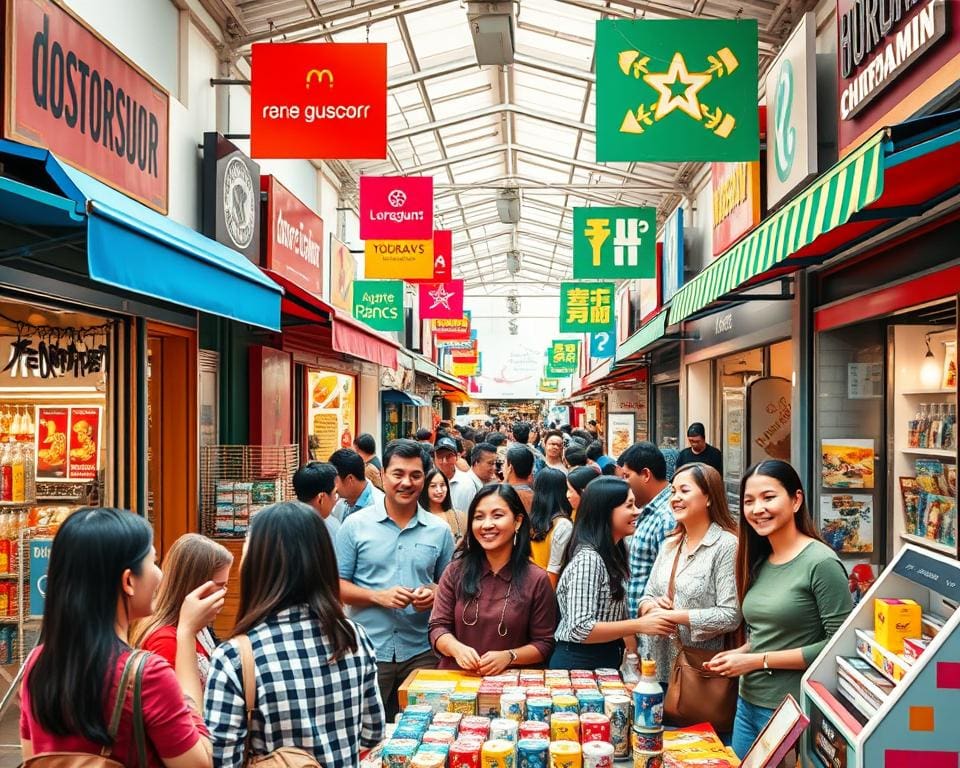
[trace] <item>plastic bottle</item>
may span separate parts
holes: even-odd
[[[662,727],[663,719],[664,692],[657,678],[656,661],[649,659],[644,659],[641,663],[641,676],[633,691],[634,709],[634,726],[649,729],[656,729]]]
[[[636,653],[630,652],[625,655],[620,671],[623,681],[628,690],[632,690],[640,679],[639,657]]]
[[[26,501],[25,490],[25,466],[23,454],[18,443],[13,443],[11,447],[12,483],[11,500],[15,503],[22,503]]]
[[[0,457],[0,501],[7,502],[12,502],[13,484],[13,470],[11,450],[11,445],[7,442],[3,447]]]

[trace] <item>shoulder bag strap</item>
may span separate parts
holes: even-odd
[[[148,768],[145,729],[142,701],[142,689],[144,669],[150,653],[143,651],[134,651],[137,656],[134,678],[133,701],[133,738],[137,754],[138,768]]]
[[[667,589],[667,597],[673,602],[675,595],[675,580],[681,555],[682,546],[685,538],[684,536],[680,536],[677,543],[677,550],[672,567]]]
[[[253,716],[256,700],[255,665],[251,640],[247,634],[241,634],[234,637],[240,654],[242,683],[247,720],[247,731],[244,754],[246,763],[252,753],[252,734]]]
[[[136,657],[136,651],[132,651],[125,662],[117,688],[108,728],[108,736],[111,744],[103,747],[100,753],[102,757],[110,757],[118,731],[126,696],[132,684],[131,675]]]

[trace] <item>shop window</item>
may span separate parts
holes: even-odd
[[[655,418],[656,442],[658,446],[673,448],[683,448],[679,444],[680,427],[679,422],[679,384],[674,382],[669,384],[658,385],[654,388],[655,394],[655,406],[656,414]]]
[[[356,378],[352,375],[320,370],[308,370],[306,394],[307,400],[306,415],[307,441],[309,458],[313,460],[326,461],[332,453],[340,448],[351,448],[356,431]]]
[[[747,400],[748,388],[751,383],[763,377],[764,371],[764,349],[756,348],[720,358],[715,362],[718,384],[720,423],[720,440],[718,446],[723,456],[724,482],[728,500],[732,510],[739,511],[739,498],[740,482],[749,460],[747,422]]]

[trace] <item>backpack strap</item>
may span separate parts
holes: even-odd
[[[233,638],[237,643],[241,662],[241,679],[246,711],[247,729],[244,752],[245,756],[245,764],[249,759],[252,753],[252,736],[253,716],[256,700],[255,663],[251,640],[247,634],[241,634]]]
[[[128,691],[133,685],[132,675],[138,651],[132,651],[125,662],[117,688],[110,719],[108,725],[108,736],[111,743],[102,747],[100,754],[104,757],[110,757],[118,732],[124,704]]]
[[[148,768],[145,731],[142,702],[142,687],[145,664],[150,654],[145,651],[136,651],[137,657],[134,676],[133,701],[133,736],[139,768]]]

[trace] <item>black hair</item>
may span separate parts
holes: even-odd
[[[365,465],[361,456],[355,451],[351,449],[342,448],[337,450],[330,456],[329,461],[335,468],[340,478],[344,480],[351,476],[355,477],[358,481],[365,481]]]
[[[498,447],[506,443],[507,441],[506,435],[500,432],[494,432],[489,434],[486,441],[493,446]]]
[[[530,525],[525,509],[519,496],[513,487],[505,483],[491,483],[481,488],[471,503],[468,511],[465,537],[462,546],[454,553],[454,558],[463,561],[458,588],[459,594],[469,599],[478,596],[480,588],[480,579],[487,565],[486,555],[473,531],[473,522],[476,508],[483,499],[496,494],[504,501],[515,517],[520,518],[521,523],[517,533],[517,542],[512,551],[509,566],[514,587],[519,587],[531,564]]]
[[[435,451],[435,447],[431,444],[421,442],[417,441],[421,447],[421,451],[423,455],[424,471],[428,471],[434,467]]]
[[[385,447],[382,459],[383,470],[386,471],[392,458],[396,456],[399,458],[420,458],[423,464],[424,473],[430,468],[428,458],[422,448],[422,444],[410,439],[402,438],[390,441]]]
[[[569,467],[581,467],[587,465],[587,455],[584,449],[578,445],[569,445],[564,451],[564,459]]]
[[[613,477],[599,477],[590,483],[583,492],[571,536],[564,555],[563,569],[582,546],[589,546],[599,553],[606,567],[609,580],[611,597],[615,602],[625,597],[625,583],[629,578],[627,554],[624,541],[614,542],[611,521],[613,510],[626,502],[630,489],[626,481]]]
[[[511,446],[507,451],[506,456],[506,463],[511,466],[518,477],[523,478],[529,477],[533,474],[534,462],[534,457],[531,451],[525,444]]]
[[[705,428],[703,424],[699,422],[694,422],[688,427],[687,434],[688,437],[698,437],[705,438]]]
[[[647,468],[656,480],[666,481],[666,461],[660,449],[652,443],[647,441],[641,441],[635,443],[623,452],[617,460],[618,466],[625,466],[637,473]]]
[[[519,421],[513,425],[512,430],[513,436],[515,441],[522,444],[527,444],[529,439],[531,428],[529,422]]]
[[[488,442],[481,442],[476,444],[471,452],[470,461],[472,467],[482,460],[484,454],[491,453],[496,453],[496,447]]]
[[[594,461],[594,462],[603,455],[604,448],[602,443],[598,440],[593,440],[586,448],[586,454],[588,459]]]
[[[26,680],[33,716],[43,730],[58,736],[81,736],[96,744],[109,745],[106,698],[112,689],[117,658],[127,647],[116,634],[118,600],[121,596],[121,580],[127,569],[139,577],[144,559],[150,554],[153,537],[152,528],[143,517],[125,510],[109,508],[81,508],[67,518],[54,538],[50,553],[42,631],[42,647]]]
[[[432,439],[432,431],[425,428],[421,428],[416,431],[415,436],[416,441],[426,441]]]
[[[549,467],[543,467],[537,473],[534,480],[532,501],[530,514],[531,532],[531,540],[536,541],[543,541],[551,530],[555,518],[561,516],[569,518],[572,513],[572,508],[566,496],[567,486],[567,475],[561,470]]]
[[[571,446],[586,449],[587,445],[592,441],[592,437],[588,440],[586,440],[582,437],[578,435],[572,435],[568,440],[566,444],[569,448]]]
[[[446,488],[446,495],[440,507],[445,511],[452,510],[452,503],[449,482],[446,476],[438,468],[431,468],[425,475],[423,490],[421,491],[419,503],[422,508],[429,511],[431,510],[431,500],[429,494],[429,487],[434,477],[438,476],[442,477]]]
[[[616,476],[617,469],[618,465],[611,460],[602,468],[601,473],[602,476]]]
[[[368,433],[361,433],[354,439],[354,445],[365,453],[371,455],[376,454],[376,442],[373,436]]]
[[[571,431],[571,437],[575,437],[579,438],[584,441],[584,445],[588,444],[594,440],[594,436],[589,431],[582,429],[578,428]]]
[[[298,500],[305,503],[309,503],[321,493],[331,494],[335,487],[335,480],[338,475],[337,469],[332,463],[312,461],[302,466],[294,473],[292,481],[294,491]]]
[[[572,435],[572,429],[571,424],[567,423],[563,424],[559,427],[560,431],[565,433],[568,435]]]
[[[587,465],[588,466],[579,466],[571,470],[567,475],[567,481],[581,496],[589,484],[601,476],[595,467]]]

